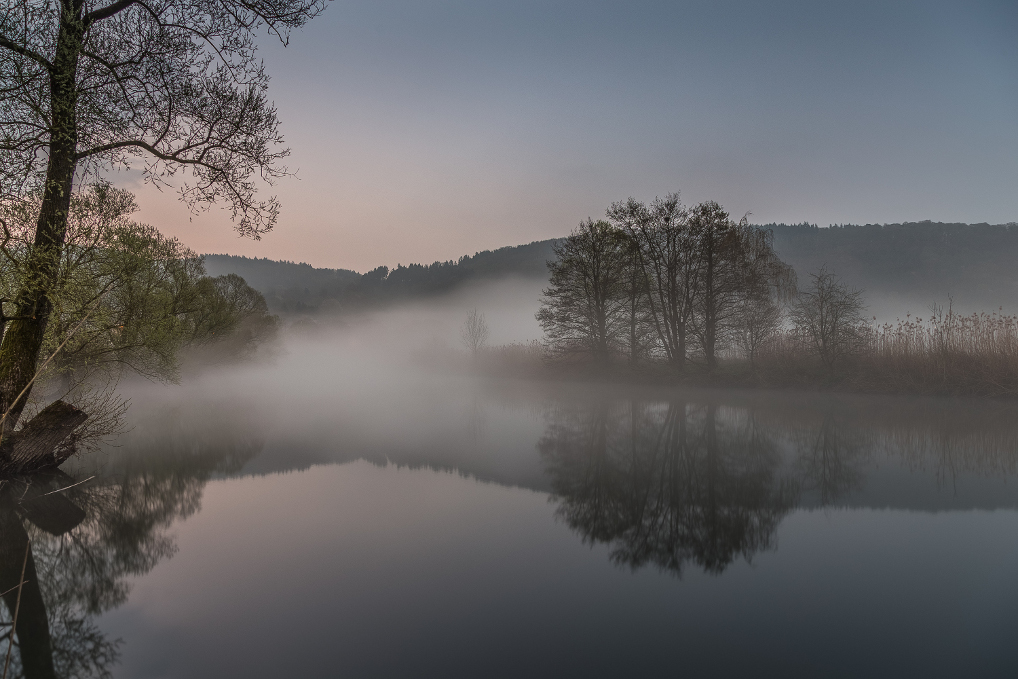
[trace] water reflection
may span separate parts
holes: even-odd
[[[797,490],[806,497],[813,496],[812,504],[827,506],[833,504],[849,494],[862,488],[867,464],[871,462],[874,442],[862,432],[853,430],[841,424],[833,413],[827,413],[818,426],[805,426],[793,429],[790,436],[797,454],[793,476]]]
[[[779,475],[780,454],[752,416],[716,406],[676,402],[655,404],[632,401],[625,404],[602,403],[581,411],[558,410],[539,446],[561,504],[560,512],[570,526],[581,533],[587,541],[610,543],[612,560],[636,568],[649,563],[679,573],[690,560],[709,572],[720,573],[739,556],[749,560],[757,552],[771,547],[775,528],[791,504],[791,490]]]
[[[613,562],[635,569],[649,564],[680,575],[688,562],[717,575],[739,558],[751,562],[755,554],[774,547],[776,527],[791,509],[857,504],[934,510],[953,503],[1000,504],[1001,487],[978,486],[964,498],[957,484],[965,475],[1000,481],[1015,475],[1018,458],[1018,431],[1011,407],[941,403],[896,403],[892,416],[880,410],[881,403],[851,404],[821,399],[807,406],[774,400],[723,404],[715,400],[596,400],[556,404],[548,410],[546,431],[538,445],[561,516],[586,542],[608,544]],[[931,472],[936,481],[933,493],[923,484]],[[1003,501],[1014,505],[1013,491]]]
[[[830,508],[899,508],[917,512],[982,508],[1018,508],[1018,408],[1004,404],[946,402],[637,391],[620,398],[617,391],[539,392],[516,384],[515,391],[464,391],[438,398],[430,394],[401,401],[368,400],[359,411],[270,418],[255,409],[216,407],[205,401],[135,410],[134,429],[115,452],[47,477],[5,482],[0,489],[0,592],[5,592],[0,634],[9,633],[14,608],[20,609],[10,677],[101,677],[112,673],[123,647],[100,628],[97,617],[127,602],[130,579],[144,574],[175,551],[170,524],[199,510],[208,480],[224,476],[276,472],[366,458],[379,464],[450,469],[488,484],[441,485],[442,492],[484,495],[495,483],[553,494],[559,515],[574,533],[560,543],[576,546],[578,539],[608,546],[612,561],[627,569],[655,568],[678,575],[690,569],[721,575],[736,563],[778,548],[777,531],[794,511]],[[451,538],[430,523],[433,533],[422,533],[420,542],[443,548],[430,566],[460,583],[466,555],[483,550],[473,532],[455,557],[445,554]],[[521,573],[520,592],[541,578],[521,565],[537,563],[534,550],[547,548],[534,534],[521,532],[509,553],[521,555],[506,569]],[[457,600],[421,567],[428,615]],[[294,637],[319,634],[348,609],[329,603],[328,615],[294,624]],[[309,530],[307,518],[329,504],[311,493],[292,505],[301,521],[293,531]],[[386,535],[385,526],[350,499],[347,507],[366,533]],[[666,580],[668,597],[692,590],[691,583]],[[402,603],[379,604],[372,598],[359,611],[396,610]],[[203,569],[184,580],[198,591],[208,586]],[[371,573],[402,546],[395,545],[364,570]],[[350,577],[325,568],[321,586]],[[326,555],[298,552],[302,562],[317,566]],[[26,572],[19,605],[16,594],[23,564]],[[476,529],[501,536],[493,521]],[[336,489],[315,483],[312,492],[334,493]],[[486,567],[477,579],[488,584],[492,570]],[[546,521],[543,498],[535,515]],[[404,475],[401,492],[415,487]],[[501,500],[534,496],[506,493]],[[566,591],[556,583],[546,591]],[[260,596],[254,586],[244,596]]]
[[[158,427],[146,429],[150,449],[143,438],[135,437],[130,453],[104,460],[101,473],[80,483],[64,472],[0,481],[0,591],[4,592],[3,641],[10,642],[15,610],[14,649],[6,676],[39,679],[54,677],[108,677],[120,657],[120,640],[110,639],[96,626],[95,617],[125,603],[129,595],[128,578],[148,573],[160,560],[172,555],[176,548],[167,531],[173,521],[198,511],[203,488],[212,476],[233,473],[260,450],[261,442],[255,437],[232,436],[246,430],[228,426],[203,430],[166,417]],[[0,653],[6,653],[7,643],[0,646]]]

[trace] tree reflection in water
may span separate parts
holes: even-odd
[[[14,650],[7,676],[34,679],[56,677],[108,677],[118,660],[120,641],[107,638],[96,626],[95,617],[124,603],[129,593],[128,577],[142,575],[176,550],[167,528],[175,521],[197,511],[204,486],[212,476],[235,472],[262,448],[258,437],[237,438],[234,433],[253,429],[224,426],[198,431],[168,417],[158,431],[149,430],[149,441],[137,441],[123,463],[111,459],[103,476],[69,488],[76,481],[62,472],[0,482],[0,592],[4,592],[3,639],[9,642],[14,609],[18,610]],[[18,586],[27,549],[28,558],[18,603]]]
[[[840,424],[833,413],[826,413],[819,426],[807,426],[793,430],[790,437],[794,444],[797,454],[794,470],[798,488],[805,498],[800,496],[800,501],[812,497],[814,505],[825,506],[833,504],[851,492],[862,487],[865,474],[865,466],[870,460],[874,442],[860,432]]]
[[[742,401],[739,407],[709,402],[605,400],[559,405],[549,411],[545,434],[538,446],[563,518],[585,541],[610,545],[612,561],[635,569],[648,564],[679,574],[690,561],[710,573],[719,574],[740,557],[750,561],[755,553],[773,547],[775,530],[784,515],[796,507],[815,508],[836,505],[864,490],[867,478],[884,463],[912,474],[935,473],[936,484],[949,492],[961,474],[1002,479],[1018,474],[1018,426],[1013,407],[926,401],[784,402],[779,398]],[[885,495],[883,501],[917,502],[906,494],[899,499]]]
[[[633,401],[623,403],[606,401],[578,410],[557,410],[539,446],[566,522],[592,543],[602,542],[611,545],[611,559],[634,569],[649,564],[680,574],[689,560],[711,573],[722,573],[738,556],[750,561],[755,553],[770,548],[776,527],[791,505],[793,489],[778,476],[781,457],[772,442],[748,412],[710,405],[694,405],[682,402],[648,403]]]

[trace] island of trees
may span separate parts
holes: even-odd
[[[570,374],[625,375],[684,383],[827,387],[874,391],[1002,396],[1018,394],[1018,317],[995,313],[960,314],[935,304],[924,317],[908,316],[894,324],[878,324],[867,312],[862,292],[850,287],[823,265],[801,278],[775,253],[773,229],[751,226],[745,218],[737,222],[718,204],[710,201],[686,208],[675,193],[647,204],[631,199],[610,205],[604,220],[586,220],[554,248],[556,259],[549,262],[550,280],[538,316],[545,333],[545,360]]]

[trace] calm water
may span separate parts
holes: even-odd
[[[344,346],[317,348],[319,361],[303,361],[299,350],[266,369],[215,373],[177,387],[133,387],[132,428],[109,449],[67,467],[68,476],[3,489],[1,591],[17,585],[29,537],[31,547],[19,615],[25,629],[12,657],[11,676],[217,677],[377,677],[750,676],[899,677],[1016,676],[1018,663],[1018,409],[998,404],[571,386],[484,381],[344,357]],[[51,495],[41,494],[93,476],[82,485]]]

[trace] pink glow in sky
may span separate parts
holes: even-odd
[[[582,218],[600,216],[610,202],[632,195],[643,200],[679,189],[686,203],[715,198],[737,216],[750,211],[754,222],[881,223],[922,220],[1001,223],[1018,220],[1018,40],[1018,5],[1012,2],[864,1],[839,5],[801,1],[634,2],[630,3],[354,0],[333,3],[324,15],[295,35],[286,50],[266,39],[262,53],[273,80],[270,86],[299,178],[282,180],[274,190],[284,204],[277,229],[258,242],[238,238],[220,210],[192,217],[170,192],[161,194],[122,175],[119,183],[138,192],[142,218],[198,251],[286,259],[363,271],[379,265],[452,259],[475,251],[565,235]]]

